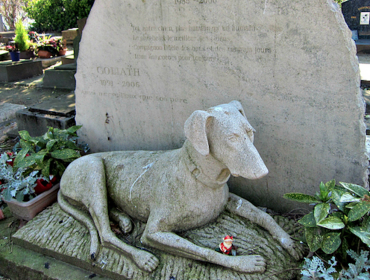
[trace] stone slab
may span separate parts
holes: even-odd
[[[37,104],[30,106],[30,110],[42,112],[51,114],[56,113],[60,115],[68,116],[72,116],[75,115],[75,95],[73,91],[69,92],[67,92],[56,99],[57,98],[51,99],[49,99],[38,104]]]
[[[45,70],[43,82],[43,87],[48,88],[69,89],[74,90],[76,85],[75,76],[76,70],[63,69],[63,70],[55,68],[49,70]],[[66,65],[70,65],[72,64],[68,64]]]
[[[72,28],[74,29],[70,29],[62,31],[62,36],[64,41],[65,39],[67,42],[67,44],[73,44],[73,41],[78,34],[79,34],[78,28]]]
[[[82,269],[36,252],[13,244],[11,236],[14,233],[17,222],[14,218],[8,217],[7,219],[0,221],[0,275],[8,277],[13,280],[72,280],[83,280],[90,279],[89,276],[92,276],[93,272]],[[111,280],[109,278],[97,275],[92,279],[101,280]],[[48,264],[48,268],[46,268],[46,264]]]
[[[47,131],[49,126],[61,129],[65,129],[74,125],[75,125],[75,121],[74,116],[70,116],[63,114],[57,113],[53,114],[50,112],[46,113],[42,111],[33,109],[35,110],[30,111],[29,109],[25,109],[17,112],[16,111],[16,115],[18,130],[27,130],[33,137],[42,135]]]
[[[81,43],[76,80],[76,122],[84,126],[78,133],[93,151],[134,150],[156,150],[178,148],[184,142],[183,124],[193,111],[237,100],[241,101],[249,121],[256,130],[255,144],[270,172],[268,176],[257,181],[249,181],[239,178],[229,181],[233,191],[257,204],[283,211],[303,206],[283,199],[282,194],[293,191],[314,194],[320,182],[333,179],[367,186],[367,161],[365,143],[364,107],[360,89],[359,69],[355,45],[339,8],[332,0],[317,0],[313,6],[311,2],[296,0],[235,1],[227,0],[169,0],[159,1],[110,0],[96,1],[87,21]]]
[[[13,238],[15,244],[53,257],[68,263],[72,263],[82,268],[116,280],[123,279],[141,279],[167,280],[173,277],[177,280],[200,279],[231,279],[256,280],[265,277],[270,280],[284,279],[285,280],[295,278],[297,270],[290,270],[299,265],[288,253],[279,246],[266,231],[244,219],[237,217],[225,212],[215,221],[205,227],[180,234],[198,245],[215,249],[226,233],[234,236],[234,243],[238,248],[238,255],[255,254],[262,255],[268,262],[266,273],[242,274],[215,265],[174,256],[149,248],[143,248],[152,252],[161,260],[158,268],[150,274],[139,270],[129,259],[113,250],[104,248],[93,263],[89,258],[90,237],[87,229],[60,209],[58,203],[42,212],[16,233]],[[140,238],[146,224],[134,220],[134,228],[132,234],[117,236],[128,243],[141,248]],[[282,217],[275,217],[278,223],[291,234],[300,230],[295,222]]]
[[[24,60],[26,61],[14,62],[8,61],[4,62],[0,62],[0,82],[12,82],[17,81],[28,78],[41,75],[43,74],[42,64],[41,61],[30,61]]]
[[[0,105],[0,123],[5,121],[10,120],[15,118],[15,114],[17,111],[27,108],[23,105],[7,103],[5,103]]]

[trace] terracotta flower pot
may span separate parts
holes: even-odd
[[[53,56],[51,52],[43,50],[39,50],[38,53],[38,57],[41,58],[51,58]]]
[[[59,183],[49,190],[39,195],[31,200],[27,202],[18,202],[17,200],[13,199],[9,201],[5,201],[7,204],[14,217],[28,221],[37,215],[37,214],[57,200],[57,195],[59,188]]]
[[[61,49],[60,51],[59,49],[58,56],[62,56],[66,55],[67,49]]]

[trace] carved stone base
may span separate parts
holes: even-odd
[[[237,255],[259,254],[267,260],[267,268],[264,274],[244,274],[235,272],[226,268],[207,263],[174,256],[151,248],[144,248],[156,254],[160,261],[158,268],[151,274],[143,272],[128,258],[111,249],[102,249],[94,263],[89,258],[90,237],[86,228],[74,219],[63,212],[56,203],[38,215],[14,235],[13,240],[17,244],[102,275],[115,279],[154,279],[167,280],[172,278],[178,280],[203,279],[240,279],[244,280],[265,279],[291,279],[300,271],[293,269],[298,267],[298,263],[274,240],[268,232],[244,219],[225,212],[215,221],[204,227],[179,234],[200,246],[216,249],[225,235],[234,235],[234,243],[238,248]],[[118,235],[125,242],[144,249],[140,243],[140,238],[146,224],[134,220],[134,229],[129,235]],[[282,217],[275,217],[279,224],[290,234],[299,228],[294,222]]]

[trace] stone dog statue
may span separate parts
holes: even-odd
[[[118,223],[124,232],[129,232],[132,228],[130,217],[140,220],[147,223],[141,240],[143,244],[180,256],[216,264],[242,272],[264,272],[266,264],[264,258],[258,255],[232,256],[220,254],[214,250],[198,246],[174,233],[187,230],[204,225],[213,220],[225,209],[247,218],[268,230],[294,258],[300,259],[292,238],[268,215],[244,199],[230,193],[226,183],[231,175],[244,177],[250,179],[259,179],[269,172],[253,144],[254,130],[247,120],[241,104],[236,100],[227,104],[220,105],[204,111],[199,110],[194,112],[185,123],[185,134],[187,139],[182,148],[168,151],[128,151],[99,153],[85,156],[72,162],[66,170],[61,180],[58,201],[62,209],[87,226],[91,236],[90,258],[94,259],[99,250],[99,239],[102,246],[113,248],[131,258],[139,268],[149,272],[155,270],[160,261],[151,253],[131,246],[118,239],[110,228],[109,216]],[[115,209],[108,211],[108,197],[119,210]]]

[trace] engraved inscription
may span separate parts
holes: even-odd
[[[118,98],[131,99],[146,101],[170,102],[173,103],[183,103],[187,104],[189,100],[182,98],[177,98],[169,97],[157,96],[139,95],[122,93],[118,92],[119,93],[96,92],[91,92],[83,90],[82,92],[81,90],[81,94],[86,95],[96,95],[106,97],[104,96],[109,97],[113,96]]]

